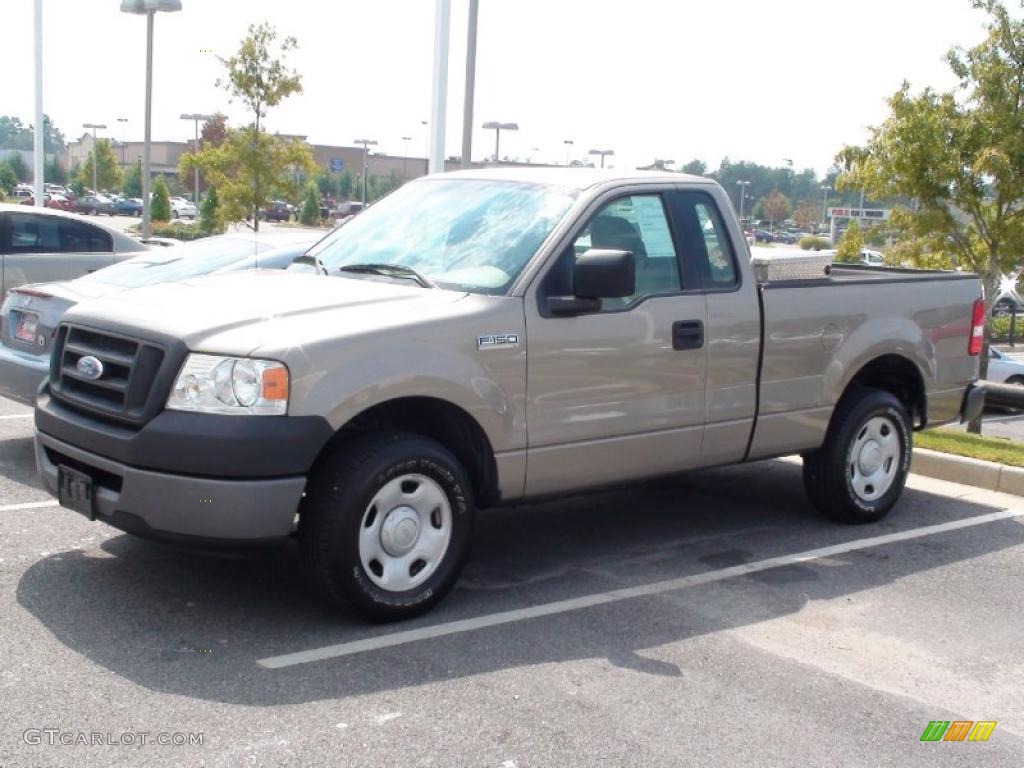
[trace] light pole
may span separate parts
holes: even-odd
[[[562,141],[566,146],[566,166],[569,167],[570,165],[570,156],[571,150],[574,144],[574,140],[570,139],[566,139]]]
[[[181,114],[180,119],[194,121],[195,135],[194,153],[198,153],[199,145],[199,132],[198,125],[199,121],[207,121],[213,118],[211,115],[206,115],[198,113],[192,113],[188,114]],[[197,207],[199,206],[199,173],[198,164],[194,169],[194,202]]]
[[[421,126],[423,126],[425,138],[425,158],[424,175],[429,175],[429,155],[430,135],[428,127],[430,123],[426,120],[421,120]]]
[[[495,165],[500,164],[500,136],[501,130],[514,131],[520,130],[518,124],[513,122],[508,122],[488,121],[481,126],[487,130],[495,130]]]
[[[99,192],[98,187],[98,174],[97,169],[98,165],[97,142],[97,130],[104,130],[108,127],[104,124],[83,123],[83,128],[92,129],[93,143],[92,151],[93,161],[93,193],[96,194]]]
[[[610,149],[591,149],[588,154],[597,156],[598,154],[601,158],[601,163],[600,167],[603,169],[605,166],[605,157],[611,155],[615,154],[614,150]]]
[[[376,140],[360,139],[353,142],[358,145],[362,145],[364,150],[363,154],[362,173],[362,192],[361,197],[364,207],[367,201],[367,179],[368,157],[368,147],[372,145],[374,146],[378,143]]]
[[[449,34],[450,22],[451,0],[435,0],[433,78],[431,95],[430,134],[428,169],[430,173],[442,173],[445,169],[445,136],[448,75]]]
[[[35,82],[34,86],[35,106],[35,120],[33,144],[34,206],[41,207],[45,206],[44,181],[45,143],[44,139],[45,133],[42,90],[43,72],[42,39],[42,0],[35,0],[34,7],[34,66]]]
[[[157,12],[175,12],[181,10],[181,0],[122,0],[120,8],[122,12],[145,15],[147,20],[146,85],[142,181],[143,201],[142,237],[147,237],[151,234],[150,221],[150,190],[151,182],[150,178],[152,89],[152,74],[154,19]]]
[[[739,218],[742,226],[744,215],[744,209],[746,194],[746,188],[752,183],[748,180],[741,180],[736,182],[739,187],[740,185],[740,193]]]
[[[828,192],[832,190],[831,186],[827,185],[822,185],[821,190],[823,191],[822,214],[822,225],[821,223],[822,230],[824,230],[826,221],[826,211],[828,196]]]
[[[401,139],[403,143],[403,181],[407,181],[407,170],[408,148],[408,142],[412,140],[412,137],[406,136],[402,136]]]
[[[474,105],[475,73],[479,0],[470,0],[469,4],[467,42],[463,129],[461,167],[465,169],[471,168],[472,140],[472,126]]]

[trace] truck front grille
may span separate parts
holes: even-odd
[[[50,386],[52,396],[73,409],[128,424],[141,425],[144,421],[151,392],[165,355],[164,349],[153,343],[73,325],[62,324],[59,329],[51,359]],[[101,363],[102,371],[99,376],[91,376],[79,369],[79,362],[85,357],[93,357]]]

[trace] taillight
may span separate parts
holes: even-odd
[[[977,356],[981,353],[984,337],[985,315],[985,304],[983,299],[979,299],[974,302],[972,313],[971,330],[971,334],[969,339],[968,352],[969,356]]]

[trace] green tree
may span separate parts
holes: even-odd
[[[302,224],[309,226],[315,225],[319,223],[320,217],[319,197],[317,185],[314,182],[307,185],[299,219]]]
[[[171,216],[170,201],[170,194],[163,174],[158,174],[153,183],[153,189],[150,207],[150,216],[153,221],[163,222],[169,221]]]
[[[299,195],[300,187],[296,177],[305,174],[311,176],[317,169],[310,147],[305,141],[256,132],[253,125],[242,129],[229,129],[221,146],[205,146],[196,154],[188,153],[181,156],[179,171],[190,171],[197,165],[208,184],[217,185],[225,221],[238,221],[266,206],[269,201],[278,197],[293,199]],[[253,183],[254,178],[263,179],[258,185]]]
[[[857,220],[853,220],[850,224],[841,238],[836,251],[835,261],[846,263],[859,263],[861,250],[864,248],[864,233]]]
[[[21,154],[17,152],[12,152],[6,159],[7,164],[15,174],[20,182],[28,182],[32,176],[32,172],[28,165]]]
[[[210,185],[207,190],[207,194],[200,207],[199,216],[199,226],[202,231],[209,233],[220,232],[224,230],[223,220],[221,214],[219,197],[215,186]]]
[[[813,226],[819,221],[819,209],[816,205],[807,200],[801,200],[793,213],[793,220],[797,227],[803,231],[810,231]]]
[[[94,150],[90,152],[78,170],[78,179],[82,186],[91,188],[93,184],[93,170],[94,154],[97,162],[97,170],[96,183],[99,188],[97,192],[104,189],[115,189],[120,187],[123,174],[118,159],[113,150],[109,139],[98,138]]]
[[[922,265],[962,266],[979,273],[983,279],[987,319],[998,296],[999,278],[1019,264],[1024,246],[1024,21],[1012,17],[1000,0],[973,0],[972,6],[986,13],[984,40],[969,49],[953,48],[946,60],[960,82],[954,91],[938,92],[928,88],[915,95],[907,82],[888,100],[890,114],[882,124],[871,129],[868,143],[862,147],[847,146],[837,155],[844,172],[839,181],[840,187],[865,191],[872,199],[895,198],[906,201],[895,206],[890,223],[901,237],[891,255]],[[987,376],[987,335],[980,361],[980,377]],[[970,425],[971,431],[980,432],[980,418]]]
[[[261,146],[262,136],[261,122],[269,108],[276,106],[289,96],[302,91],[301,79],[297,72],[286,67],[283,61],[287,54],[298,47],[295,37],[286,37],[277,46],[277,32],[268,22],[257,25],[251,25],[237,52],[229,58],[217,57],[227,70],[226,79],[217,79],[217,85],[226,89],[232,98],[240,100],[254,116],[250,136],[254,150]],[[251,196],[254,226],[258,232],[260,208],[264,207],[269,198],[265,188],[274,184],[274,179],[268,179],[262,175],[262,168],[256,153],[249,153],[250,162],[242,165],[246,180],[254,187]]]
[[[352,194],[354,186],[354,181],[352,173],[346,169],[342,173],[339,179],[338,186],[339,197],[343,199],[348,199]]]
[[[18,183],[18,178],[15,172],[6,161],[0,163],[0,191],[5,195],[9,195],[13,193]]]
[[[122,185],[122,191],[127,197],[142,198],[142,178],[141,169],[138,165],[134,164],[127,167],[124,171]]]
[[[680,170],[683,173],[702,176],[707,172],[707,166],[705,162],[699,159],[693,159],[682,166]]]
[[[62,185],[67,183],[68,179],[68,174],[58,158],[54,157],[52,159],[44,161],[44,180],[48,182]]]

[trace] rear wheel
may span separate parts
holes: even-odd
[[[306,572],[314,588],[334,606],[350,605],[375,620],[400,620],[427,611],[452,588],[466,559],[474,509],[471,487],[461,465],[444,447],[430,439],[402,433],[372,433],[341,445],[322,459],[312,475],[300,513],[299,541]]]
[[[902,403],[890,393],[881,390],[857,387],[844,395],[833,416],[823,445],[818,451],[804,456],[804,484],[812,504],[825,516],[847,523],[863,523],[877,521],[887,514],[902,493],[911,459],[911,432],[909,419]]]

